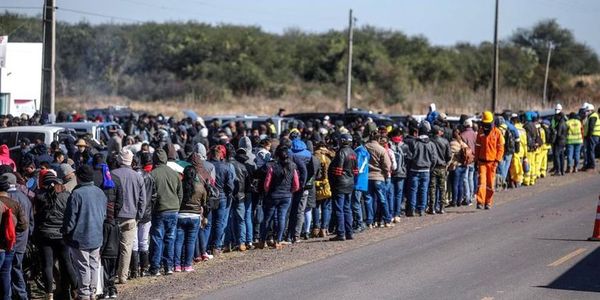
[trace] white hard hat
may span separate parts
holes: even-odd
[[[582,105],[581,109],[587,110],[590,104],[586,102]]]
[[[587,110],[589,111],[593,111],[595,108],[593,104],[588,104]]]

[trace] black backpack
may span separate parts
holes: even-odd
[[[513,154],[515,153],[516,145],[516,141],[514,133],[507,127],[505,130],[504,139],[505,137],[505,154]]]

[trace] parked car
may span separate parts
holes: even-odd
[[[45,126],[52,127],[57,127],[73,129],[78,138],[82,138],[87,136],[99,145],[105,146],[110,138],[110,132],[116,131],[121,129],[121,126],[119,124],[112,122],[66,122],[62,123],[49,124]]]
[[[258,129],[262,125],[266,125],[268,120],[270,120],[274,123],[277,135],[280,136],[281,132],[288,128],[288,123],[293,120],[292,118],[272,116],[245,116],[231,119],[221,124],[221,128],[224,129],[230,126],[231,123],[243,122],[248,131],[250,131],[253,129]]]
[[[21,126],[17,127],[0,128],[0,144],[6,144],[9,148],[11,157],[16,157],[15,154],[20,148],[20,142],[25,138],[29,139],[31,144],[36,144],[38,140],[49,146],[53,141],[57,141],[61,142],[69,136],[74,138],[75,132],[71,129],[58,127],[40,126]]]

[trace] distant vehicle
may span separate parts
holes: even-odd
[[[13,155],[15,151],[19,151],[20,145],[20,141],[25,138],[29,139],[30,143],[33,144],[38,140],[49,146],[53,141],[57,141],[61,142],[69,136],[74,137],[74,130],[60,127],[38,126],[20,126],[18,127],[9,127],[0,129],[0,145],[5,144],[9,147],[12,157],[17,157]]]
[[[110,133],[121,129],[120,125],[114,122],[67,122],[63,123],[59,123],[44,125],[50,127],[57,127],[73,129],[78,138],[82,138],[87,135],[92,139],[99,145],[107,145],[111,135]]]
[[[288,128],[288,123],[294,119],[285,117],[269,116],[246,116],[244,117],[234,118],[222,123],[220,128],[224,129],[228,127],[232,123],[243,122],[247,130],[250,131],[253,129],[258,129],[262,125],[267,125],[267,120],[271,119],[275,125],[276,133],[279,136],[282,132]]]
[[[378,126],[383,125],[388,125],[394,122],[393,120],[387,116],[369,111],[353,108],[342,113],[332,112],[331,113],[315,112],[298,113],[288,114],[285,117],[293,118],[305,122],[316,119],[323,120],[327,115],[329,118],[331,123],[335,123],[336,121],[340,120],[347,124],[354,122],[359,119],[365,120],[371,118]]]
[[[0,69],[0,114],[11,114],[14,116],[18,116],[24,113],[30,116],[40,110],[41,102],[42,70],[42,43],[6,43],[6,66]]]
[[[94,109],[86,110],[86,115],[89,120],[94,120],[100,116],[103,120],[107,120],[109,116],[122,119],[124,118],[127,119],[133,114],[138,113],[125,106],[110,106],[107,108],[98,109],[98,108]]]

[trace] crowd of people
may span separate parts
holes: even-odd
[[[29,299],[31,279],[23,272],[24,258],[28,257],[41,267],[41,285],[47,299],[71,299],[117,298],[117,286],[143,276],[171,275],[175,272],[193,272],[200,263],[230,251],[245,251],[272,248],[277,249],[312,238],[327,238],[331,241],[346,241],[366,230],[395,227],[405,218],[441,214],[451,207],[475,205],[476,209],[492,209],[494,191],[533,185],[549,174],[559,176],[583,170],[595,170],[595,148],[600,138],[600,123],[593,105],[586,103],[579,112],[565,114],[559,104],[553,117],[544,120],[535,112],[505,112],[496,115],[486,110],[479,120],[462,115],[458,124],[452,124],[432,104],[425,120],[410,119],[404,124],[375,124],[368,120],[357,120],[349,124],[331,124],[326,120],[294,121],[278,136],[272,123],[252,129],[241,123],[223,129],[214,122],[206,126],[203,120],[187,118],[179,121],[161,116],[146,115],[117,121],[124,129],[114,131],[104,150],[94,147],[89,140],[68,138],[46,145],[39,141],[21,141],[20,152],[12,157],[6,144],[0,146],[0,209],[2,224],[0,239],[0,293],[4,299]],[[3,126],[29,124],[26,118],[1,118]],[[549,157],[554,159],[553,168],[548,170]],[[585,161],[579,170],[582,151]],[[64,114],[58,118],[73,118]]]

